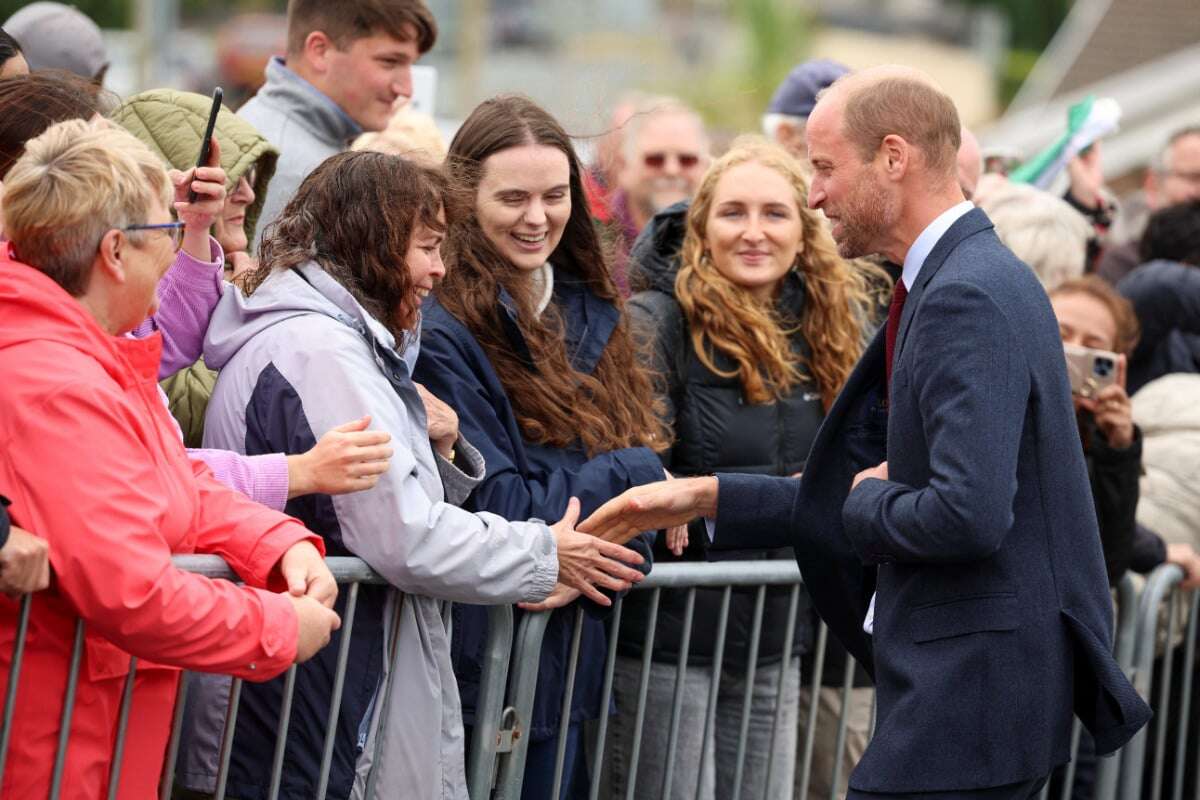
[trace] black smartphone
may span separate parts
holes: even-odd
[[[205,132],[196,166],[198,168],[206,165],[211,153],[211,144],[218,114],[223,103],[223,91],[221,87],[214,88],[212,104],[206,127]],[[193,204],[197,199],[197,193],[189,188],[188,202]]]

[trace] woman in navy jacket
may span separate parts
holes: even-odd
[[[463,124],[451,144],[448,163],[456,184],[472,190],[473,211],[452,223],[443,249],[448,275],[424,309],[422,349],[414,377],[458,413],[461,433],[477,446],[485,462],[486,476],[464,504],[471,510],[493,512],[507,518],[559,519],[572,496],[579,497],[584,515],[627,488],[663,479],[664,469],[656,453],[666,448],[668,435],[656,415],[650,380],[640,365],[583,192],[580,166],[566,133],[550,115],[525,97],[503,96],[482,103]],[[543,642],[525,775],[523,798],[558,797],[552,780],[575,609],[573,605],[554,611]],[[597,606],[588,604],[570,718],[563,784],[569,788],[582,751],[581,722],[599,717],[607,639]],[[482,608],[455,605],[453,654],[468,727],[472,725],[487,623]],[[549,605],[562,606],[575,598],[569,591],[556,590]]]

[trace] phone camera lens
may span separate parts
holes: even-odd
[[[1112,360],[1107,358],[1096,358],[1094,362],[1093,369],[1094,373],[1099,376],[1104,377],[1108,376],[1113,370],[1114,365]]]

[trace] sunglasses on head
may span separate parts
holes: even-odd
[[[673,158],[677,161],[681,168],[688,169],[696,166],[700,161],[700,155],[693,153],[672,153],[657,152],[645,154],[643,158],[646,167],[654,169],[660,169],[664,167],[668,158]]]

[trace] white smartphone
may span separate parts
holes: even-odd
[[[1119,356],[1113,352],[1068,344],[1063,344],[1072,393],[1087,398],[1093,397],[1101,391],[1116,382]]]

